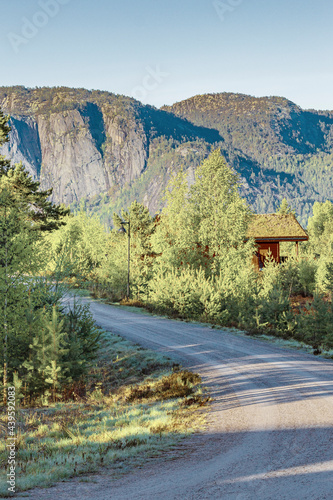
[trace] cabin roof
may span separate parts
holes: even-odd
[[[308,236],[306,232],[299,223],[293,214],[255,214],[249,225],[246,235],[253,238],[257,241],[265,241],[263,240],[272,241],[304,241],[308,240]]]

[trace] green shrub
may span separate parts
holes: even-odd
[[[308,258],[301,258],[298,265],[299,273],[299,280],[301,287],[302,292],[305,296],[314,294],[315,289],[316,285],[316,278],[317,266],[316,262],[312,259]]]
[[[332,305],[324,300],[322,295],[315,293],[313,302],[308,302],[304,311],[303,309],[297,319],[297,338],[311,345],[317,352],[322,348],[329,349],[333,348],[333,320]]]

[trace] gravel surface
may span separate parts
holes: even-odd
[[[18,495],[33,499],[127,500],[134,499],[233,499],[312,500],[333,500],[333,362],[237,335],[225,330],[217,330],[204,326],[129,312],[123,309],[92,301],[91,309],[99,325],[142,345],[179,359],[186,366],[202,375],[204,384],[209,386],[215,401],[211,404],[208,428],[182,442],[177,449],[165,453],[162,458],[154,459],[118,479],[110,469],[83,479],[77,478],[45,490],[38,489]]]

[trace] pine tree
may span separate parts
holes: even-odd
[[[61,367],[57,365],[57,361],[55,360],[51,360],[51,365],[48,365],[45,370],[45,375],[46,373],[47,378],[45,378],[45,382],[52,385],[51,393],[52,395],[52,401],[55,402],[60,395],[57,391],[61,386],[60,382],[59,381],[59,376],[61,371]]]
[[[12,165],[5,160],[3,164],[0,163],[0,190],[6,189],[11,192],[12,197],[20,207],[22,216],[31,223],[31,230],[46,231],[51,231],[64,224],[63,217],[69,213],[69,210],[63,206],[55,206],[48,199],[52,193],[52,189],[41,191],[39,182],[33,180],[22,164]]]
[[[286,198],[283,198],[280,205],[277,210],[276,213],[283,215],[291,214],[295,215],[295,210],[292,209],[288,202]]]
[[[68,309],[64,320],[65,329],[68,335],[68,343],[66,347],[67,352],[63,355],[63,366],[68,375],[69,380],[78,380],[85,372],[87,368],[95,357],[95,354],[99,346],[99,340],[101,336],[101,330],[97,329],[88,305],[79,304],[75,299],[73,305]]]
[[[0,333],[2,341],[2,347],[1,351],[3,371],[3,380],[4,396],[8,378],[8,369],[14,370],[19,362],[18,355],[20,348],[20,343],[24,334],[23,322],[24,310],[26,303],[26,285],[24,281],[24,274],[36,269],[37,265],[34,254],[34,249],[36,238],[26,221],[22,220],[22,216],[19,205],[15,202],[12,195],[6,190],[1,190],[0,195],[0,295],[1,299],[0,306]]]
[[[332,347],[329,342],[332,337],[332,331],[333,317],[331,307],[332,305],[323,300],[323,296],[319,294],[315,293],[313,303],[306,303],[306,310],[298,317],[298,328],[299,334],[302,340],[310,344],[313,348],[316,354],[320,352],[321,346]]]
[[[62,218],[70,211],[63,206],[54,206],[48,199],[52,193],[52,189],[41,191],[39,182],[33,180],[22,164],[12,165],[10,161],[0,155],[0,191],[7,189],[18,203],[22,213],[31,223],[31,228],[46,231],[52,230],[57,228],[63,224]],[[9,117],[4,115],[0,108],[0,146],[9,141],[10,126],[8,125]]]
[[[57,396],[57,390],[61,381],[66,380],[66,368],[63,363],[64,357],[68,351],[68,338],[67,334],[64,330],[64,319],[61,319],[56,305],[54,305],[51,312],[47,311],[46,307],[40,311],[33,337],[29,349],[28,359],[22,365],[26,370],[25,380],[27,381],[29,395],[32,398],[43,393],[47,396],[49,384],[52,386],[51,393],[54,400]]]

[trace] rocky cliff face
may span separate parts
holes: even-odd
[[[96,103],[86,103],[78,108],[55,112],[41,113],[33,113],[29,116],[20,116],[15,109],[13,114],[4,100],[1,106],[4,112],[11,114],[10,126],[11,124],[10,142],[3,147],[1,152],[15,162],[22,162],[34,178],[39,180],[43,189],[53,188],[52,200],[58,203],[62,202],[68,204],[86,197],[90,198],[102,192],[117,191],[141,175],[147,164],[147,138],[142,125],[134,119],[126,120],[114,113],[112,107],[105,106],[101,109]]]
[[[10,141],[1,148],[1,154],[9,158],[11,158],[14,163],[22,162],[31,175],[35,179],[39,179],[42,161],[42,154],[37,122],[32,117],[12,117],[10,121],[11,128]]]
[[[153,153],[156,144],[160,147],[159,137],[166,138],[169,142],[201,139],[209,143],[220,140],[219,134],[214,131],[195,126],[186,121],[167,113],[148,106],[144,106],[132,99],[104,92],[95,91],[91,92],[83,89],[54,88],[28,89],[21,87],[1,87],[0,92],[0,106],[4,112],[11,116],[10,123],[11,127],[10,142],[3,147],[0,152],[16,162],[22,162],[34,178],[40,181],[42,189],[53,188],[52,202],[77,205],[82,199],[94,199],[102,194],[115,203],[120,191],[128,189],[140,178],[147,168],[149,156]],[[151,180],[142,199],[152,211],[160,207],[161,191],[168,176],[161,177],[158,172]],[[161,151],[161,156],[167,151]],[[168,164],[164,170],[168,170]]]

